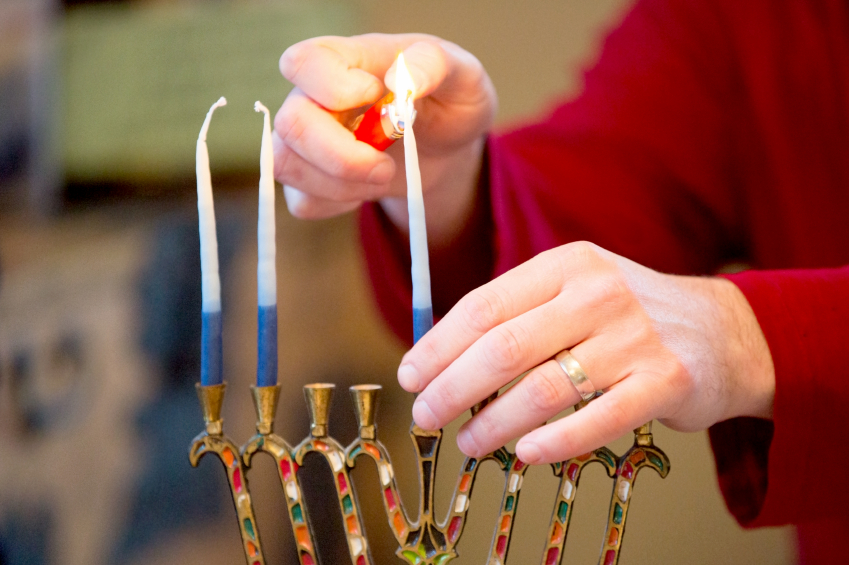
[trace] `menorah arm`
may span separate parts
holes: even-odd
[[[477,475],[481,462],[487,459],[493,459],[500,462],[503,457],[498,457],[494,454],[490,454],[480,459],[467,457],[464,461],[454,490],[446,519],[440,524],[440,528],[445,534],[449,548],[453,549],[459,541],[464,530],[466,517],[470,508],[472,494]]]
[[[239,456],[239,450],[224,434],[210,434],[205,430],[197,436],[193,441],[189,451],[189,457],[191,465],[196,467],[204,455],[211,453],[218,457],[225,468],[237,516],[247,565],[265,565],[265,559],[263,554],[244,467]]]
[[[383,505],[394,536],[400,547],[405,547],[408,535],[414,528],[400,497],[393,467],[388,453],[383,444],[375,439],[369,439],[357,438],[345,451],[346,463],[349,468],[354,468],[359,457],[366,456],[372,460],[376,465],[382,492]]]
[[[544,549],[541,559],[541,565],[549,565],[560,563],[567,537],[579,481],[584,467],[592,463],[598,463],[602,465],[610,478],[614,477],[618,466],[618,457],[606,446],[573,459],[551,465],[555,475],[561,477],[553,509]]]
[[[298,466],[292,459],[292,450],[284,440],[274,433],[257,433],[243,447],[241,452],[243,462],[246,468],[250,467],[254,455],[262,452],[271,456],[274,460],[280,482],[284,490],[290,522],[298,553],[300,565],[316,565],[318,561],[314,534],[303,497],[301,487],[297,475]]]
[[[305,457],[311,453],[318,453],[324,457],[331,469],[334,479],[334,484],[345,529],[352,565],[373,565],[373,560],[367,542],[366,534],[355,489],[348,472],[346,452],[334,439],[325,436],[317,437],[311,435],[294,449],[293,463],[296,469],[302,465]]]
[[[456,523],[453,529],[449,528],[449,532],[454,534],[453,543],[446,539],[446,521],[440,526],[433,517],[433,482],[441,431],[424,431],[413,425],[409,433],[416,448],[420,479],[419,515],[415,522],[411,521],[399,495],[394,472],[388,452],[380,442],[373,438],[359,437],[346,450],[348,467],[353,467],[360,456],[371,458],[377,467],[383,495],[383,502],[388,520],[399,547],[396,554],[412,565],[445,565],[457,556],[454,546],[461,530]],[[459,514],[465,515],[468,509],[468,495],[471,489],[471,481],[463,482],[457,484],[468,490],[458,502],[456,494],[451,508],[456,508],[458,503],[462,505]],[[475,461],[471,466],[470,472],[472,476],[477,470]]]
[[[635,431],[635,441],[633,446],[619,459],[609,509],[608,521],[598,565],[617,565],[623,542],[627,517],[636,478],[640,470],[647,467],[653,469],[664,479],[670,471],[670,461],[664,452],[653,445],[650,423]]]
[[[503,447],[484,458],[497,460],[505,474],[505,486],[489,552],[487,564],[502,565],[506,560],[512,535],[514,523],[524,479],[524,475],[529,467],[525,464],[514,454]]]

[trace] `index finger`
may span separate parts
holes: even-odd
[[[579,276],[586,276],[591,269],[597,276],[608,264],[608,253],[590,242],[574,242],[563,246],[543,252],[463,297],[434,328],[423,336],[404,357],[398,371],[398,380],[402,387],[411,392],[419,392],[444,371],[487,332],[500,325],[554,299],[568,284]]]
[[[398,380],[402,387],[411,392],[421,391],[488,331],[505,322],[550,301],[557,296],[562,284],[561,277],[551,254],[557,251],[548,251],[539,255],[464,296],[433,329],[426,333],[403,358],[398,370]]]
[[[348,182],[379,183],[388,182],[394,172],[394,166],[390,157],[366,144],[357,141],[352,133],[344,127],[296,87],[289,95],[275,117],[275,131],[281,141],[308,162],[329,175]]]

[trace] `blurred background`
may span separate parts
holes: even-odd
[[[278,56],[292,43],[315,35],[418,31],[444,36],[478,55],[491,75],[500,95],[499,126],[526,119],[581,88],[580,70],[593,62],[605,33],[628,9],[632,0],[481,0],[378,3],[372,0],[148,0],[118,1],[0,0],[0,565],[236,564],[243,562],[234,512],[219,464],[210,458],[191,469],[186,450],[203,423],[193,388],[199,371],[200,293],[194,155],[197,132],[210,104],[224,94],[230,104],[216,114],[209,135],[223,285],[227,432],[240,444],[254,431],[248,386],[254,378],[256,349],[255,227],[261,118],[251,108],[257,98],[275,111],[291,87],[277,72]],[[352,216],[312,223],[290,219],[278,191],[278,247],[281,402],[276,431],[295,444],[309,432],[301,385],[319,380],[338,383],[331,432],[345,443],[356,437],[347,386],[371,381],[385,385],[378,420],[381,436],[393,454],[408,507],[417,507],[413,454],[407,433],[412,399],[395,384],[394,373],[404,348],[378,320],[366,285]],[[632,505],[621,564],[795,563],[792,530],[742,531],[727,513],[718,491],[706,434],[676,434],[656,425],[656,439],[673,461],[668,479],[642,474]],[[269,565],[297,563],[283,501],[272,461],[260,457],[250,477]],[[585,472],[567,548],[568,563],[596,563],[611,486],[598,467]],[[545,467],[529,470],[511,552],[513,563],[538,562],[557,481]],[[483,563],[502,486],[495,468],[483,468],[458,563]],[[331,476],[321,462],[307,462],[310,508],[321,526],[323,565],[347,562],[337,545],[339,521],[323,482]],[[383,518],[375,472],[367,465],[354,470],[377,563],[396,563],[394,543]],[[461,458],[453,442],[456,425],[447,431],[437,489],[437,510],[444,512]],[[612,446],[621,453],[629,445],[627,438]]]

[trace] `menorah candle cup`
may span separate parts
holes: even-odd
[[[375,419],[379,393],[382,388],[380,385],[368,384],[351,386],[349,389],[352,397],[359,430],[359,437],[363,439],[374,440],[376,437],[376,428]]]
[[[221,435],[223,431],[223,421],[221,417],[221,413],[226,386],[226,383],[204,386],[197,382],[196,389],[201,406],[206,427],[206,432],[210,435]]]
[[[258,433],[264,435],[273,433],[273,425],[279,400],[281,387],[279,385],[263,386],[264,387],[250,386],[257,416],[256,427]]]
[[[325,383],[316,383],[303,386],[308,407],[310,419],[310,429],[312,437],[317,438],[328,436],[329,413],[331,402],[333,392],[335,388],[335,384]]]

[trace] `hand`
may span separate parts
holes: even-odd
[[[377,101],[385,92],[384,84],[394,85],[394,60],[402,50],[417,88],[415,128],[423,177],[425,196],[436,203],[437,211],[428,201],[429,219],[443,217],[442,211],[455,216],[458,205],[466,212],[471,210],[485,135],[492,123],[497,103],[491,81],[478,60],[454,44],[432,36],[371,34],[354,37],[320,37],[296,44],[286,50],[279,61],[282,74],[295,86],[275,117],[275,176],[284,185],[290,211],[297,217],[318,218],[338,214],[357,207],[364,201],[388,198],[403,199],[405,192],[404,174],[396,174],[397,165],[404,160],[400,142],[384,153],[354,139],[354,135],[340,122],[349,122],[352,114]],[[406,224],[406,206],[394,205],[387,199],[388,211],[403,229]]]
[[[457,442],[463,453],[477,458],[524,434],[517,446],[517,455],[528,464],[561,461],[600,447],[655,418],[678,431],[696,431],[733,416],[771,417],[774,394],[774,369],[766,341],[748,302],[736,286],[725,279],[663,275],[588,243],[578,242],[547,251],[463,297],[447,315],[406,354],[398,371],[399,382],[407,390],[420,393],[413,407],[414,421],[424,429],[438,429],[531,368],[527,375],[461,427]],[[545,421],[581,400],[579,394],[552,356],[569,347],[596,389],[605,393],[580,411],[545,425]]]

